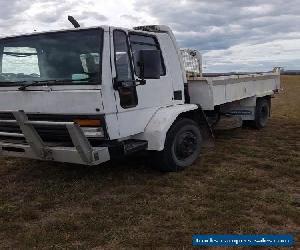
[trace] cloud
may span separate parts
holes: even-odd
[[[0,0],[0,36],[13,33],[14,27],[15,27],[22,23],[26,18],[25,16],[24,18],[24,13],[30,8],[31,0],[9,0],[11,1]]]
[[[81,18],[84,19],[92,18],[96,20],[96,21],[100,21],[100,22],[104,21],[108,21],[108,18],[106,16],[102,15],[95,11],[83,11],[81,14]]]
[[[138,22],[141,20],[139,18],[131,15],[125,14],[126,15],[122,15],[121,18],[128,20],[134,23],[134,22]]]
[[[225,49],[231,46],[242,42],[249,41],[257,42],[271,40],[279,36],[283,33],[300,31],[299,25],[295,25],[300,16],[300,10],[287,10],[287,4],[282,8],[285,1],[275,0],[270,3],[270,1],[210,1],[205,0],[199,1],[188,0],[182,1],[177,0],[173,1],[167,1],[162,4],[160,0],[143,0],[138,2],[137,9],[142,5],[144,10],[150,13],[158,19],[160,23],[168,24],[173,28],[180,41],[185,45],[195,45],[203,50],[218,49]],[[289,1],[294,2],[295,6],[297,1]]]
[[[299,52],[299,47],[296,45],[300,44],[300,39],[283,39],[259,44],[248,44],[246,43],[233,46],[225,50],[212,50],[204,54],[204,61],[207,71],[254,71],[271,70],[274,66],[283,65],[288,68],[295,69],[300,65],[300,57],[295,57],[294,54]]]
[[[12,17],[16,17],[16,18],[25,11],[30,3],[30,1],[26,0],[10,0],[9,3],[7,1],[1,0],[0,3],[0,22],[5,21],[12,18]]]
[[[278,0],[269,1],[265,0],[244,0],[240,1],[226,0],[218,0],[214,1],[208,0],[176,0],[172,1],[148,0],[141,0],[136,2],[136,10],[142,8],[144,12],[148,12],[161,23],[171,26],[181,47],[191,47],[201,50],[206,58],[206,67],[208,71],[212,71],[216,70],[220,71],[225,70],[256,69],[258,64],[260,70],[265,70],[274,65],[289,67],[291,66],[300,68],[299,60],[300,56],[300,44],[295,42],[295,39],[300,39],[300,26],[298,23],[300,16],[299,1],[295,0],[288,1]],[[291,39],[292,43],[290,45],[293,49],[294,54],[288,54],[284,49],[287,43],[284,39]],[[278,43],[281,44],[279,51],[274,49]],[[238,60],[239,56],[243,57],[243,60]],[[244,53],[244,50],[249,51],[249,53]],[[276,56],[280,53],[281,57]]]
[[[72,26],[67,20],[67,15],[73,15],[79,22],[83,26],[111,25],[121,27],[130,27],[148,24],[163,24],[168,25],[172,28],[181,47],[190,47],[198,49],[203,53],[207,71],[224,70],[254,69],[269,70],[271,66],[276,64],[280,66],[300,68],[299,60],[300,56],[300,26],[298,22],[300,16],[299,1],[295,0],[286,1],[282,0],[243,0],[239,1],[231,0],[144,0],[83,0],[79,1],[75,0],[9,0],[0,0],[0,36],[28,32],[72,28]],[[239,60],[239,55],[243,57],[243,61]]]
[[[35,13],[33,16],[33,20],[36,22],[40,22],[48,24],[57,22],[63,15],[63,14],[71,8],[72,4],[71,2],[66,2],[49,1],[45,2],[40,2],[32,6],[33,9],[36,9]]]

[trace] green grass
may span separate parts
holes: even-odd
[[[151,169],[151,160],[143,155],[123,159],[118,162],[112,162],[96,167],[90,167],[8,158],[1,158],[0,175],[0,248],[17,249],[91,249],[139,249],[143,248],[156,249],[190,249],[192,234],[252,234],[291,233],[300,241],[300,81],[300,77],[287,77],[282,78],[284,91],[273,100],[273,114],[267,128],[259,131],[247,128],[218,132],[215,147],[211,149],[206,149],[202,156],[195,164],[185,171],[180,173],[163,174]]]

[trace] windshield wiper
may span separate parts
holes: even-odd
[[[40,80],[32,81],[31,83],[27,84],[24,85],[19,87],[18,89],[22,91],[25,91],[28,87],[36,85],[45,84],[45,85],[55,83],[67,83],[78,82],[82,82],[91,80],[91,78],[86,78],[82,79],[60,79],[44,80]]]
[[[0,81],[0,85],[3,84],[20,84],[28,82],[26,81]]]
[[[31,83],[27,84],[24,85],[19,87],[18,89],[21,91],[25,91],[28,87],[40,84],[42,81],[32,81]]]

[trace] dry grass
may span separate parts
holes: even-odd
[[[205,151],[201,160],[187,170],[181,173],[161,174],[151,168],[145,157],[141,156],[107,164],[97,167],[87,167],[19,159],[5,158],[1,160],[0,175],[0,248],[27,249],[35,248],[40,249],[113,249],[152,248],[167,249],[172,248],[187,249],[191,248],[191,236],[196,233],[203,234],[227,234],[291,233],[300,241],[300,81],[300,77],[285,76],[283,80],[284,92],[273,100],[273,115],[267,128],[260,131],[244,128],[217,133],[216,148]]]

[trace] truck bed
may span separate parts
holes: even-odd
[[[212,77],[196,77],[189,75],[187,75],[188,84],[189,88],[190,99],[191,103],[200,104],[203,110],[213,110],[215,106],[240,100],[251,97],[259,97],[273,94],[279,90],[280,86],[280,74],[276,72],[273,73],[265,73],[242,75],[235,75]]]

